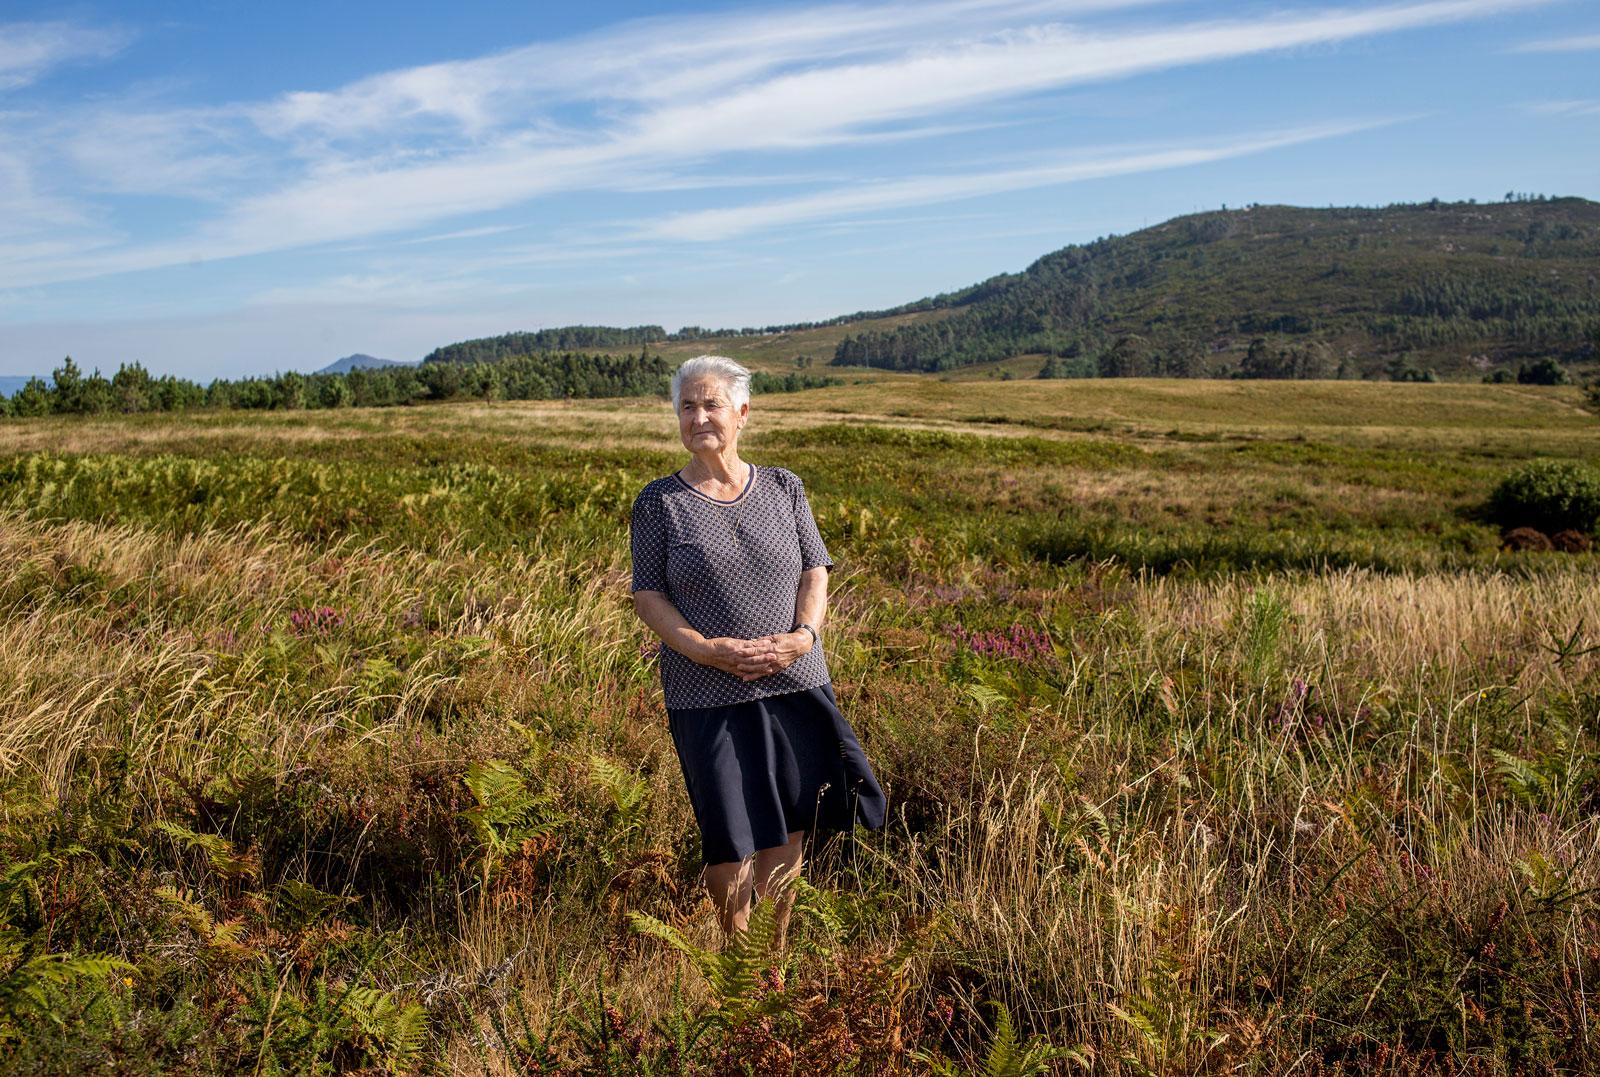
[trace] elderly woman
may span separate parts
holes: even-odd
[[[885,799],[854,733],[837,706],[821,642],[830,561],[799,478],[788,469],[748,464],[738,454],[738,439],[749,415],[750,371],[725,356],[701,356],[682,363],[671,380],[672,401],[690,461],[676,473],[650,482],[635,499],[631,515],[632,587],[636,613],[661,640],[660,670],[670,728],[701,837],[705,879],[726,933],[745,930],[753,900],[773,895],[780,938],[794,893],[785,885],[800,872],[803,839],[809,830],[883,826]]]

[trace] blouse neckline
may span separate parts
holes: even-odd
[[[749,469],[746,483],[742,491],[735,497],[731,499],[718,499],[704,493],[682,478],[681,473],[674,471],[673,476],[683,487],[699,497],[714,504],[723,505],[730,505],[735,504],[743,500],[753,488],[756,480],[756,465],[746,462]]]

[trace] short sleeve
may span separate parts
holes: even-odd
[[[794,512],[802,560],[801,567],[802,571],[821,566],[833,567],[834,563],[829,555],[816,524],[801,479],[790,471],[791,492],[794,500]]]
[[[667,538],[659,498],[654,491],[646,489],[634,500],[630,520],[630,537],[632,564],[632,591],[648,590],[666,592]]]

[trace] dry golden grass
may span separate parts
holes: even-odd
[[[1456,446],[1523,443],[1584,457],[1600,448],[1600,424],[1551,406],[1569,396],[1468,387],[953,383],[883,377],[881,387],[852,386],[759,400],[751,432],[793,434],[835,425],[982,434],[1024,451],[997,464],[992,440],[805,446],[822,481],[927,482],[896,512],[862,516],[852,488],[815,495],[840,562],[826,635],[834,682],[892,797],[888,829],[820,852],[810,876],[856,927],[851,934],[802,917],[799,942],[833,950],[797,965],[820,994],[848,992],[851,960],[883,952],[930,918],[945,925],[907,981],[916,1013],[955,998],[956,1026],[917,1041],[979,1065],[999,999],[1027,1032],[1086,1047],[1100,1073],[1518,1072],[1511,1049],[1582,1061],[1600,938],[1600,833],[1592,808],[1600,651],[1584,651],[1600,618],[1591,560],[1573,558],[1445,571],[1216,572],[1200,577],[1141,575],[1113,564],[989,562],[953,537],[1000,517],[1098,505],[1128,528],[1257,512],[1272,503],[1331,518],[1350,501],[1404,524],[1466,499],[1478,472],[1456,472]],[[41,517],[22,507],[0,511],[9,616],[0,622],[0,772],[9,842],[82,790],[121,791],[137,826],[162,818],[230,837],[269,874],[256,897],[148,844],[140,854],[267,948],[270,882],[302,880],[357,899],[364,930],[388,942],[365,974],[431,1014],[429,1052],[443,1072],[478,1074],[491,1016],[518,1006],[540,1028],[573,1019],[601,987],[635,1029],[667,1016],[680,977],[691,1009],[716,1001],[686,959],[627,929],[628,912],[648,911],[707,949],[717,943],[712,909],[696,888],[693,822],[626,590],[626,558],[615,507],[584,507],[590,526],[495,545],[448,534],[427,553],[381,537],[305,542],[265,523],[223,530]],[[510,449],[677,453],[675,433],[657,401],[453,405],[377,412],[0,424],[0,450],[203,455],[221,449],[372,462],[397,445],[468,446],[539,474]],[[511,766],[568,817],[556,839],[524,838],[489,873],[463,824],[468,768],[491,760]],[[1054,654],[979,662],[947,633],[952,621],[977,630],[1023,624],[1049,631]],[[408,866],[411,820],[431,812],[423,846],[444,890],[395,895],[382,875]],[[622,823],[593,760],[618,764],[641,789],[637,815]],[[1213,468],[1215,443],[1164,437],[1177,427],[1279,452]],[[92,943],[152,963],[163,953],[131,928]],[[243,973],[160,966],[198,994]],[[336,610],[337,631],[297,630],[296,615]],[[1437,468],[1371,452],[1384,445],[1415,445]],[[1391,486],[1362,482],[1371,461],[1401,473]],[[220,990],[208,1014],[243,1020]],[[115,882],[132,894],[153,881],[129,871]]]

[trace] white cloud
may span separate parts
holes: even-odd
[[[127,43],[127,35],[114,30],[83,27],[64,22],[15,22],[0,25],[0,90],[22,87],[39,80],[51,69],[72,61],[105,58],[115,54]]]
[[[237,118],[225,109],[175,109],[143,111],[121,106],[57,121],[49,135],[51,143],[83,179],[83,185],[90,191],[189,197],[208,201],[227,200],[230,189],[262,163],[260,151],[250,144],[249,135],[240,129]]]
[[[1533,103],[1527,106],[1529,111],[1541,115],[1568,116],[1581,116],[1600,115],[1600,100],[1558,100]]]
[[[132,156],[125,168],[94,148],[112,113],[85,117],[77,136],[58,139],[70,161],[90,174],[86,188],[214,195],[224,208],[180,237],[77,257],[12,251],[0,285],[29,285],[387,235],[499,210],[564,191],[629,189],[672,181],[684,167],[736,176],[739,157],[898,137],[930,137],[954,126],[952,114],[1023,96],[1159,70],[1463,20],[1532,6],[1548,0],[1438,0],[1257,18],[1101,27],[1059,21],[1149,5],[1147,0],[947,0],[926,5],[820,6],[789,11],[646,19],[573,41],[538,44],[490,56],[380,74],[332,91],[200,111],[169,110],[127,120],[157,151]],[[813,219],[831,205],[846,213],[862,199],[909,205],[962,182],[946,177],[919,189],[870,187],[775,203]],[[751,218],[748,207],[698,217],[707,230]]]
[[[948,0],[917,5],[895,3],[872,6],[825,4],[784,12],[743,12],[647,18],[561,42],[542,42],[475,59],[432,64],[367,77],[333,92],[291,93],[256,110],[259,124],[272,135],[336,138],[391,134],[413,125],[456,124],[462,134],[475,135],[559,103],[574,102],[658,105],[702,101],[790,64],[835,62],[848,57],[900,52],[925,44],[993,31],[994,26],[1021,19],[1085,15],[1171,2],[1162,0]]]
[[[1600,33],[1562,38],[1528,42],[1517,45],[1511,51],[1522,53],[1542,53],[1588,51],[1600,50]]]
[[[855,184],[793,199],[677,214],[645,229],[646,237],[698,241],[720,241],[756,230],[863,213],[930,204],[1017,190],[1200,164],[1365,130],[1396,121],[1382,121],[1325,125],[1249,137],[1212,145],[1155,147],[1087,155],[1024,168]]]

